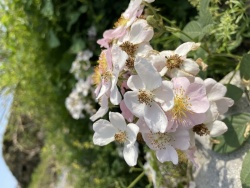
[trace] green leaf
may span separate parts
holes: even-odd
[[[226,86],[227,88],[227,92],[225,96],[233,99],[234,101],[235,102],[236,102],[242,97],[243,91],[242,89],[236,86],[231,84],[227,84]]]
[[[198,24],[200,23],[196,21],[192,21],[190,22],[184,27],[183,31],[187,36],[186,36],[182,34],[179,37],[184,41],[191,41],[197,39],[202,33],[202,28],[200,24]],[[187,37],[188,35],[190,37]]]
[[[53,4],[51,0],[46,0],[44,5],[41,11],[43,15],[49,18],[53,16],[54,12],[54,8]]]
[[[53,30],[50,30],[48,34],[48,43],[50,48],[55,48],[59,46],[60,44],[60,42]]]
[[[249,188],[250,186],[250,167],[249,169],[250,165],[250,151],[248,151],[247,155],[245,157],[242,165],[241,176],[240,175],[241,179],[242,187],[245,188]]]
[[[82,39],[78,38],[77,38],[73,40],[73,43],[71,47],[70,48],[70,52],[73,53],[77,53],[84,49],[86,45],[84,41]]]
[[[200,3],[200,10],[199,8],[200,13],[205,12],[207,11],[209,6],[210,0],[201,0]]]
[[[232,152],[239,148],[246,140],[248,138],[245,138],[244,134],[248,123],[250,122],[250,114],[248,113],[243,113],[239,114],[236,114],[224,119],[225,120],[223,120],[228,127],[228,131],[224,134],[220,136],[215,138],[218,142],[219,140],[219,144],[214,144],[213,146],[213,150],[220,153],[227,153]]]
[[[247,80],[249,80],[250,78],[250,54],[247,54],[243,55],[243,57],[241,61],[240,69],[240,73],[242,79],[243,78]]]

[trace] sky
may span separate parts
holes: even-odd
[[[10,171],[3,158],[2,149],[3,136],[7,125],[7,121],[9,116],[10,108],[13,99],[13,95],[12,94],[4,95],[0,94],[0,152],[0,188],[16,188],[17,186],[17,181]]]

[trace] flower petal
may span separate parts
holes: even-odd
[[[141,79],[138,75],[131,75],[128,80],[127,83],[128,87],[133,90],[135,91],[140,89],[144,89],[145,87],[145,86]]]
[[[224,97],[220,99],[216,101],[215,100],[219,114],[223,114],[228,111],[228,108],[232,106],[234,104],[234,100],[231,100],[233,99],[226,97]]]
[[[147,89],[151,91],[161,86],[162,82],[162,79],[160,75],[150,62],[147,59],[139,57],[136,57],[135,62],[135,69],[140,77],[143,83],[145,84],[146,88]]]
[[[145,113],[144,118],[146,123],[152,132],[165,132],[168,124],[168,120],[167,117],[164,112],[159,106],[156,102],[153,102],[149,105],[151,106],[147,105],[145,107]]]
[[[162,150],[160,150],[156,151],[156,156],[158,160],[162,163],[168,161],[172,161],[173,164],[178,164],[178,155],[176,151],[172,146],[168,145],[165,146],[166,149]]]
[[[195,43],[193,42],[188,42],[181,44],[175,51],[175,53],[179,55],[180,56],[186,56],[188,52],[192,50],[192,46],[193,47]]]
[[[100,107],[96,113],[92,116],[90,118],[91,121],[94,121],[99,118],[105,115],[108,111],[108,97],[105,95],[103,95],[101,99],[101,102]]]
[[[124,117],[119,113],[115,112],[109,112],[109,119],[111,124],[120,131],[120,130],[122,131],[126,130],[127,125],[126,124]]]
[[[172,80],[174,89],[177,89],[182,88],[185,92],[190,84],[190,82],[187,78],[183,77],[179,77],[177,78],[173,78]]]
[[[135,166],[137,163],[138,155],[138,151],[137,147],[133,145],[134,146],[130,146],[124,145],[123,154],[124,158],[126,162],[129,166]]]
[[[169,142],[175,147],[173,148],[176,148],[182,150],[187,150],[189,148],[190,144],[190,142],[189,131],[184,129],[177,129],[176,132],[172,133],[174,138],[174,139]]]
[[[119,104],[122,98],[120,93],[115,83],[116,81],[117,80],[112,80],[112,85],[110,95],[110,100],[112,104],[117,105]]]
[[[180,68],[186,72],[187,72],[195,76],[196,75],[199,73],[200,69],[199,70],[199,65],[194,61],[190,59],[186,59],[180,67]]]
[[[228,128],[224,122],[216,120],[217,121],[212,122],[214,123],[206,124],[206,125],[210,131],[210,136],[215,137],[219,136],[226,132],[228,129]]]
[[[211,80],[213,79],[206,79],[204,82],[207,88],[206,87],[208,99],[211,101],[219,100],[220,99],[225,96],[227,90],[225,86],[222,84],[217,82],[215,83]],[[208,84],[210,85],[207,85]]]
[[[113,45],[112,50],[112,56],[113,68],[113,72],[119,72],[124,68],[126,61],[128,57],[127,53],[122,50],[119,46],[119,45],[114,44],[116,45]]]
[[[129,122],[132,122],[134,118],[134,116],[130,111],[125,104],[124,100],[123,99],[120,103],[120,108],[122,112],[122,116]]]
[[[130,92],[126,92],[124,96],[124,101],[127,107],[135,116],[139,117],[143,117],[144,113],[145,105],[144,103],[140,103],[138,97],[138,92],[136,91],[128,91]]]
[[[136,140],[138,132],[139,132],[139,128],[136,124],[130,123],[127,125],[127,130],[126,130],[129,143],[127,144],[134,144]]]
[[[111,82],[109,81],[105,82],[107,81],[102,80],[102,85],[99,93],[97,97],[98,100],[101,96],[102,96],[109,90],[111,86]]]
[[[93,124],[93,128],[95,132],[93,137],[93,141],[95,145],[99,145],[101,146],[106,145],[113,141],[114,141],[114,136],[116,132],[116,130],[115,128],[109,121],[101,119],[102,120],[99,120]]]

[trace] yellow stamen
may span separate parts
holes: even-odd
[[[117,133],[116,133],[114,137],[115,138],[115,142],[116,141],[119,143],[124,143],[127,139],[127,135],[125,131]]]
[[[172,55],[168,57],[166,57],[166,66],[168,69],[179,68],[180,66],[183,62],[183,61],[179,55],[175,54],[176,55]]]
[[[115,21],[114,28],[116,28],[120,26],[125,26],[127,24],[128,20],[129,19],[125,19],[122,15],[118,20],[116,23]]]

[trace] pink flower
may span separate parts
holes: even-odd
[[[139,132],[139,127],[136,125],[131,123],[127,125],[122,115],[118,113],[110,112],[109,114],[109,118],[110,122],[106,120],[103,119],[99,120],[93,124],[93,128],[95,132],[93,138],[93,140],[94,144],[102,146],[106,145],[113,141],[116,141],[125,145],[124,146],[123,152],[124,158],[128,165],[132,166],[136,165],[138,156],[138,151],[135,145],[136,140],[138,132]]]
[[[161,77],[152,65],[145,59],[137,57],[135,61],[135,68],[138,74],[139,75],[133,75],[129,78],[127,83],[128,87],[133,90],[125,93],[124,97],[124,101],[128,109],[136,116],[140,118],[143,117],[145,120],[151,131],[156,132],[165,132],[166,128],[167,128],[168,122],[167,118],[163,110],[168,110],[172,108],[173,104],[173,92],[171,86],[171,82],[167,81],[162,81]]]
[[[140,128],[140,133],[141,131],[144,140],[149,147],[151,149],[156,151],[156,156],[158,160],[162,163],[168,161],[172,161],[173,164],[178,164],[178,155],[176,151],[176,149],[184,150],[188,149],[190,145],[189,140],[189,134],[188,130],[178,128],[175,132],[163,132],[165,133],[157,132],[154,133],[148,129],[143,120],[140,119],[137,123],[137,124]]]
[[[204,85],[196,83],[190,83],[190,82],[187,78],[183,77],[178,77],[180,78],[173,78],[172,80],[174,87],[174,106],[171,110],[167,112],[167,115],[170,121],[169,122],[171,126],[171,131],[173,131],[178,127],[184,127],[189,129],[198,124],[199,124],[203,123],[206,117],[205,114],[209,107],[209,102],[206,96],[206,90]]]

